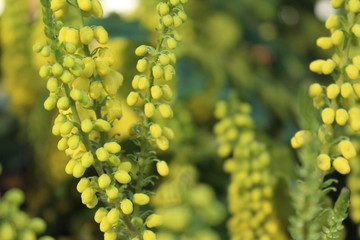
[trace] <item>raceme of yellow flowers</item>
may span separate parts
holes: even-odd
[[[49,42],[35,44],[33,50],[48,58],[48,63],[42,66],[39,72],[40,76],[47,79],[46,87],[49,91],[49,96],[44,103],[44,108],[50,111],[57,108],[59,112],[52,130],[53,134],[60,137],[57,147],[71,158],[65,168],[66,173],[80,179],[76,189],[81,193],[82,202],[90,209],[99,206],[93,219],[100,225],[105,240],[114,240],[118,238],[152,240],[156,239],[156,235],[151,229],[161,224],[161,217],[146,210],[152,193],[147,187],[157,176],[147,173],[155,162],[157,171],[160,176],[168,176],[169,168],[165,161],[157,159],[156,150],[168,150],[169,140],[175,137],[171,129],[152,122],[151,118],[155,113],[166,119],[172,117],[173,113],[168,103],[172,97],[172,92],[167,82],[174,78],[176,58],[172,51],[182,38],[175,30],[187,19],[183,6],[186,0],[175,0],[161,1],[157,7],[160,18],[159,31],[160,39],[155,47],[141,45],[136,49],[135,54],[142,57],[138,62],[136,68],[139,74],[134,77],[132,84],[134,91],[130,92],[127,98],[127,104],[135,110],[142,120],[134,125],[130,131],[133,143],[140,150],[130,153],[121,147],[118,134],[110,135],[114,120],[122,118],[121,104],[117,93],[123,82],[123,76],[112,68],[114,57],[110,49],[106,47],[108,40],[108,32],[101,26],[64,26],[60,20],[70,8],[77,9],[82,18],[89,16],[102,17],[102,7],[98,0],[51,0],[53,1],[42,0],[45,34],[49,38]],[[96,176],[83,177],[89,167],[94,167],[97,172]]]
[[[358,132],[360,129],[360,108],[356,102],[360,96],[360,55],[355,54],[354,50],[358,43],[360,35],[360,21],[359,17],[360,9],[360,0],[332,0],[332,4],[334,8],[345,8],[345,15],[334,15],[329,17],[324,25],[330,32],[329,36],[318,38],[316,43],[319,48],[326,50],[333,49],[335,53],[328,59],[321,59],[311,62],[310,66],[310,70],[319,74],[330,75],[334,82],[326,86],[322,84],[316,83],[312,84],[309,88],[309,95],[313,100],[314,106],[321,111],[322,124],[318,130],[317,136],[321,142],[321,146],[320,153],[317,159],[319,168],[326,173],[333,168],[338,172],[342,174],[347,174],[351,171],[349,161],[356,156],[357,152],[350,138],[342,132]],[[295,148],[301,147],[313,135],[308,131],[303,130],[296,133],[291,140],[291,144]]]
[[[274,211],[273,198],[273,191],[274,177],[268,169],[270,157],[264,145],[256,141],[253,129],[253,122],[250,116],[250,106],[244,103],[240,104],[237,101],[231,100],[228,102],[222,101],[218,102],[215,111],[215,115],[219,120],[214,129],[219,144],[218,155],[223,158],[227,158],[224,163],[224,171],[230,174],[231,180],[228,189],[228,195],[229,209],[231,216],[228,222],[228,231],[232,240],[248,240],[257,239],[261,240],[280,239],[288,239],[283,231],[280,223]]]

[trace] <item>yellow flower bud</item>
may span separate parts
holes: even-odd
[[[290,141],[292,148],[296,149],[301,147],[302,145],[299,143],[298,143],[296,138],[294,137],[292,137]],[[227,153],[226,155],[228,155]]]
[[[340,45],[343,41],[344,37],[344,33],[340,30],[337,30],[333,32],[331,36],[331,40],[334,45]]]
[[[40,52],[42,56],[47,57],[49,57],[51,53],[51,48],[48,46],[44,46]]]
[[[59,10],[65,7],[66,5],[66,0],[52,0],[51,3],[51,10],[54,12]]]
[[[95,195],[95,191],[91,188],[87,188],[82,192],[81,196],[82,202],[83,204],[87,204],[91,202],[93,198],[97,197]]]
[[[349,118],[349,116],[346,110],[341,108],[336,111],[336,115],[335,117],[337,124],[341,126],[345,125]]]
[[[108,116],[109,120],[118,119],[120,119],[122,116],[122,109],[121,104],[122,104],[120,100],[116,99],[111,99],[106,102],[106,105],[108,109]]]
[[[154,104],[149,102],[150,103],[146,103],[144,106],[144,113],[147,118],[151,118],[154,114],[155,110],[155,108]]]
[[[68,67],[66,68],[70,68],[74,67],[75,63],[74,59],[73,58],[69,56],[65,56],[63,60],[63,66]]]
[[[74,167],[77,163],[77,161],[76,161],[72,159],[66,164],[65,171],[68,175],[72,175]]]
[[[128,215],[132,213],[133,211],[133,204],[129,199],[125,199],[121,201],[120,207],[122,211],[125,215]]]
[[[110,230],[112,226],[109,222],[107,217],[104,217],[101,222],[100,225],[100,231],[105,233],[106,232]]]
[[[340,157],[336,158],[333,162],[333,165],[335,169],[335,170],[344,175],[348,174],[350,172],[350,168],[348,160],[344,158]]]
[[[356,13],[360,11],[360,4],[359,0],[349,0],[348,5],[349,10],[352,12]]]
[[[94,157],[92,153],[90,152],[86,152],[82,155],[81,160],[81,164],[86,168],[90,167],[94,162]]]
[[[331,167],[331,161],[330,157],[326,154],[320,154],[317,158],[318,163],[318,167],[323,171],[328,171]]]
[[[311,136],[311,133],[309,131],[305,130],[301,130],[297,132],[296,132],[295,136],[294,136],[297,142],[298,143],[302,146],[303,145],[307,142],[308,142]]]
[[[178,15],[182,21],[186,21],[187,20],[187,16],[185,12],[180,10],[177,14],[178,14]]]
[[[360,98],[360,83],[355,83],[354,85],[353,83],[353,87],[355,94],[358,95],[356,96]]]
[[[166,151],[169,147],[169,143],[168,139],[164,136],[160,136],[160,137],[156,139],[156,144],[159,149],[163,151]]]
[[[357,154],[355,149],[351,141],[347,140],[342,140],[338,145],[338,147],[341,153],[346,159],[350,159],[356,156]]]
[[[95,214],[94,217],[95,222],[100,223],[105,216],[106,218],[106,216],[108,212],[105,208],[102,207],[98,209]]]
[[[175,28],[180,27],[183,23],[182,19],[177,15],[173,16],[173,24]]]
[[[94,33],[91,27],[85,26],[80,29],[80,39],[81,43],[86,44],[84,45],[89,45],[92,41],[94,37]]]
[[[149,228],[157,227],[161,225],[162,225],[163,221],[163,217],[160,215],[156,214],[152,214],[148,216],[146,220],[146,226]]]
[[[70,93],[70,97],[75,101],[82,101],[84,94],[81,90],[77,89],[72,89]]]
[[[136,67],[137,71],[141,72],[141,73],[146,71],[147,67],[148,67],[148,63],[146,59],[143,58],[143,59],[138,60]]]
[[[353,89],[352,85],[349,83],[345,83],[341,85],[341,94],[343,98],[349,98],[353,93],[354,92]]]
[[[146,240],[156,240],[157,238],[156,239],[156,234],[153,232],[149,230],[145,230],[143,234],[143,239]]]
[[[110,153],[115,154],[120,152],[121,151],[121,147],[118,143],[114,142],[109,142],[104,144],[104,148]]]
[[[49,97],[45,100],[44,105],[43,105],[45,109],[49,111],[55,108],[57,101],[56,97],[55,96],[51,96]]]
[[[52,128],[52,134],[56,136],[60,136],[60,128],[61,124],[57,123],[55,123]]]
[[[42,50],[45,45],[41,43],[35,43],[32,48],[33,50],[33,52],[38,53]]]
[[[74,135],[70,137],[67,142],[70,149],[74,150],[79,147],[80,141],[80,139],[79,135]]]
[[[71,80],[72,82],[74,78],[72,74],[67,70],[65,70],[60,78],[62,82],[66,84],[71,82]]]
[[[111,182],[111,177],[110,179],[109,175],[105,174],[102,174],[98,179],[98,184],[101,189],[105,189],[109,186]]]
[[[116,199],[119,195],[119,191],[116,187],[112,186],[109,187],[105,190],[106,192],[107,197],[112,200],[112,199]]]
[[[166,42],[168,47],[171,49],[175,49],[177,46],[177,41],[173,38],[168,38]]]
[[[133,200],[135,204],[140,205],[144,205],[148,204],[150,200],[149,196],[143,193],[135,193],[133,196]]]
[[[59,32],[58,39],[60,43],[64,42],[65,41],[66,33],[69,29],[68,27],[62,27]]]
[[[330,84],[327,88],[327,97],[330,99],[334,99],[339,95],[340,91],[340,87],[336,84]]]
[[[171,15],[166,15],[162,17],[162,21],[165,26],[170,27],[173,23],[173,19]]]
[[[148,53],[147,50],[147,46],[145,45],[140,45],[140,46],[136,48],[135,53],[136,55],[142,57],[140,56],[144,56]]]
[[[139,94],[137,92],[131,91],[133,92],[130,92],[127,98],[127,103],[129,106],[133,106],[137,103],[139,98]]]
[[[167,65],[164,70],[164,78],[167,82],[168,81],[172,80],[175,74],[175,70],[173,66],[171,65]]]
[[[101,57],[99,57],[95,58],[95,60],[96,70],[100,76],[106,76],[110,71],[109,63],[106,59]]]
[[[75,178],[79,178],[83,176],[85,172],[86,169],[83,167],[81,163],[78,163],[74,166],[73,171],[73,175]]]
[[[360,37],[360,24],[354,24],[354,25],[351,30],[352,30],[353,34],[357,37]]]
[[[160,79],[163,75],[164,72],[163,71],[162,67],[159,65],[155,65],[154,67],[153,65],[152,72],[152,73],[155,79]]]
[[[163,94],[162,91],[162,90],[159,85],[155,85],[151,87],[151,95],[153,99],[157,99],[156,100],[161,98]]]
[[[334,46],[333,45],[333,44],[330,37],[321,37],[317,39],[316,44],[319,47],[325,50],[329,49]]]
[[[41,67],[39,71],[39,76],[43,78],[45,78],[49,76],[50,74],[50,67],[48,65],[45,65],[41,66]]]
[[[68,135],[72,130],[74,126],[72,122],[68,121],[67,121],[63,123],[62,123],[60,127],[60,129],[61,135]]]
[[[347,66],[346,66],[345,70],[347,75],[351,80],[355,80],[357,79],[359,75],[359,71],[354,65],[350,64]]]
[[[170,57],[169,59],[168,55],[164,54],[161,54],[158,59],[159,63],[164,66],[169,64],[170,62]]]
[[[150,127],[150,134],[155,138],[159,138],[162,134],[162,130],[159,124],[152,124]]]
[[[72,28],[68,28],[67,32],[66,30],[65,41],[68,42],[69,42],[75,45],[76,46],[78,46],[80,44],[80,40],[79,31],[76,29]]]
[[[123,170],[118,170],[115,174],[114,176],[117,181],[122,184],[126,184],[130,182],[131,181],[131,177],[128,172],[127,172]]]
[[[164,118],[171,118],[173,116],[173,112],[170,106],[171,105],[165,104],[160,104],[158,110],[159,108],[160,115]]]
[[[61,76],[63,72],[63,68],[59,63],[55,63],[52,67],[52,72],[54,76]]]
[[[322,120],[324,123],[329,125],[333,123],[334,121],[335,115],[335,111],[333,109],[329,108],[324,108],[326,109],[322,110],[321,114]]]
[[[92,8],[91,0],[77,0],[79,8],[84,11],[90,11]]]
[[[86,119],[82,121],[81,124],[81,130],[86,133],[89,133],[93,128],[93,124],[91,120],[92,119]]]
[[[169,173],[169,168],[166,162],[164,161],[160,161],[158,162],[157,162],[156,166],[157,172],[158,172],[160,176],[167,176]]]
[[[169,139],[173,139],[174,137],[174,133],[172,129],[167,127],[163,127],[162,131],[164,136]]]
[[[100,149],[99,147],[96,151],[96,155],[98,159],[98,160],[103,162],[108,160],[109,158],[109,154],[102,146]]]
[[[327,75],[331,74],[334,70],[336,66],[335,62],[331,59],[329,59],[325,61],[322,66],[322,73],[326,75]]]
[[[168,86],[170,85],[163,85],[162,88],[162,94],[164,99],[168,101],[172,100],[173,94],[173,93],[170,87]]]
[[[77,190],[80,194],[81,193],[90,185],[90,180],[88,178],[84,177],[85,178],[81,178],[78,183],[77,186]]]
[[[322,72],[322,67],[325,62],[325,60],[319,59],[320,60],[315,60],[310,63],[309,68],[311,71],[316,73],[321,74]]]
[[[338,54],[334,53],[332,56],[332,60],[338,65],[342,64],[341,63],[341,59]]]
[[[114,224],[118,222],[120,218],[120,212],[117,208],[113,208],[108,212],[107,217],[107,218],[110,224]]]
[[[94,30],[94,35],[96,40],[101,44],[106,44],[108,41],[108,34],[106,30],[101,26],[97,26]]]
[[[95,126],[98,130],[102,132],[106,132],[110,130],[111,128],[111,124],[107,121],[103,119],[97,119],[95,122]]]
[[[92,99],[97,99],[101,97],[103,92],[104,92],[103,86],[100,81],[95,81],[90,84],[90,94],[89,94]]]
[[[170,1],[171,5],[175,6],[179,4],[181,2],[178,0],[170,0],[169,3]]]
[[[138,79],[138,89],[143,90],[148,89],[150,85],[150,83],[147,77],[145,76],[140,76]]]
[[[94,16],[98,18],[102,18],[103,16],[103,9],[99,1],[97,0],[92,0],[92,11],[91,11]]]
[[[159,14],[159,15],[163,16],[169,14],[170,10],[170,9],[167,3],[163,2],[162,2],[160,3],[159,3],[157,7]]]
[[[320,96],[322,93],[322,89],[321,85],[317,83],[314,83],[310,85],[309,88],[308,92],[310,97],[312,97],[312,98]]]
[[[334,8],[338,8],[341,7],[342,3],[343,5],[344,0],[331,0],[331,3]]]
[[[60,98],[57,102],[57,107],[62,110],[67,110],[70,106],[70,101],[68,97],[64,96]]]
[[[68,148],[67,139],[65,138],[61,138],[58,142],[57,147],[59,151],[64,151]]]

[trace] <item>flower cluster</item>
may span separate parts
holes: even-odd
[[[313,101],[314,106],[321,110],[321,119],[323,124],[319,127],[317,136],[321,142],[321,146],[320,153],[317,159],[319,168],[325,172],[329,171],[332,167],[341,174],[348,174],[350,170],[349,160],[356,156],[356,150],[351,140],[345,135],[340,135],[341,130],[347,128],[356,133],[360,130],[360,108],[355,104],[360,95],[360,77],[359,73],[360,67],[360,56],[354,52],[355,44],[360,36],[360,23],[357,16],[360,11],[360,1],[356,0],[343,1],[333,0],[332,4],[334,8],[344,7],[346,15],[334,15],[329,17],[324,25],[330,32],[330,36],[318,38],[316,43],[318,47],[325,50],[333,48],[335,52],[330,59],[322,59],[316,60],[310,63],[310,70],[318,74],[331,75],[334,82],[326,86],[318,83],[311,84],[309,88],[309,94]],[[310,135],[310,133],[304,134],[304,131],[300,131],[292,138],[291,143],[294,148],[298,148],[307,142],[305,135]]]
[[[214,128],[219,144],[218,155],[223,158],[227,158],[224,163],[224,170],[231,175],[231,181],[228,190],[229,211],[232,215],[228,223],[228,229],[232,239],[287,239],[282,231],[280,223],[275,213],[273,203],[273,190],[274,178],[268,169],[270,158],[264,145],[256,141],[253,129],[252,130],[253,122],[249,114],[251,110],[249,105],[245,104],[240,104],[235,101],[229,103],[222,101],[217,103],[215,111],[215,115],[220,121],[216,124]]]
[[[70,159],[65,168],[66,173],[80,179],[77,188],[81,195],[82,202],[89,208],[94,208],[100,203],[94,217],[104,235],[105,240],[113,240],[118,238],[151,240],[156,239],[156,234],[148,229],[159,226],[162,221],[160,215],[143,213],[140,208],[149,204],[151,191],[144,188],[158,176],[149,175],[149,165],[155,162],[157,171],[160,176],[166,176],[170,172],[167,163],[156,158],[155,146],[164,151],[169,147],[168,139],[172,139],[174,135],[171,129],[149,121],[157,108],[163,118],[171,118],[173,113],[170,106],[163,101],[170,101],[173,93],[167,84],[161,84],[162,80],[168,81],[174,78],[175,55],[168,49],[174,49],[180,36],[173,28],[180,26],[186,18],[181,1],[170,0],[159,4],[158,9],[161,18],[160,25],[161,37],[156,50],[148,46],[141,46],[135,51],[138,56],[145,56],[136,64],[140,74],[134,77],[132,86],[138,91],[130,92],[126,102],[137,109],[139,105],[144,104],[143,112],[139,112],[143,120],[132,127],[132,140],[139,149],[138,152],[128,153],[121,147],[119,134],[110,135],[114,122],[122,117],[122,109],[118,94],[123,81],[123,76],[112,68],[114,57],[110,49],[106,47],[108,40],[108,32],[101,26],[64,26],[58,19],[64,16],[69,7],[77,9],[82,18],[91,15],[102,17],[102,8],[97,0],[80,0],[74,1],[54,0],[50,2],[42,0],[45,29],[45,33],[51,41],[45,44],[38,43],[33,46],[33,50],[49,58],[49,62],[40,68],[40,76],[47,79],[46,87],[49,91],[49,96],[44,103],[45,109],[50,110],[57,108],[59,113],[55,119],[52,131],[54,135],[61,137],[57,145],[58,149],[65,152]],[[94,166],[97,175],[86,177],[86,170]],[[172,23],[168,23],[170,16]],[[149,76],[145,75],[149,69]]]

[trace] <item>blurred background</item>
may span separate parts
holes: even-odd
[[[170,161],[172,174],[156,186],[163,195],[160,199],[155,199],[153,205],[161,211],[168,211],[170,216],[177,216],[183,220],[175,226],[164,226],[164,231],[178,239],[228,239],[226,224],[229,217],[226,205],[229,176],[222,171],[222,160],[216,157],[216,140],[212,129],[216,121],[213,114],[216,101],[226,100],[230,92],[235,92],[239,99],[250,104],[253,110],[251,115],[255,122],[257,138],[267,145],[271,156],[269,170],[276,180],[274,201],[279,207],[278,216],[287,239],[288,218],[293,212],[288,193],[296,179],[295,171],[298,160],[288,141],[299,128],[300,111],[297,98],[312,81],[324,81],[323,77],[316,76],[308,70],[308,63],[314,59],[329,57],[332,52],[327,53],[318,49],[315,45],[316,38],[328,34],[323,25],[327,17],[334,13],[328,0],[190,0],[186,7],[189,19],[180,30],[184,40],[177,51],[178,59],[176,66],[177,80],[172,87],[177,94],[173,102],[175,115],[170,124],[177,135],[169,150],[161,157]],[[64,169],[67,160],[64,154],[56,150],[57,139],[51,135],[52,122],[57,113],[44,111],[43,102],[47,96],[45,81],[38,76],[38,70],[45,60],[42,56],[34,54],[31,50],[33,43],[45,41],[38,0],[0,0],[0,50],[1,58],[0,81],[0,160],[4,170],[0,180],[0,193],[16,186],[24,191],[27,199],[23,208],[29,215],[43,217],[48,223],[47,233],[59,239],[99,239],[98,225],[92,220],[93,212],[81,204],[80,196],[76,191],[76,180],[65,174]],[[155,43],[157,36],[155,29],[158,18],[155,8],[157,0],[102,0],[106,16],[102,19],[88,18],[86,25],[102,25],[109,31],[110,39],[109,47],[116,57],[115,68],[124,75],[124,84],[119,94],[124,98],[130,90],[132,77],[136,74],[136,58],[134,51],[138,45]],[[134,114],[126,109],[119,128],[123,138],[128,138],[126,128],[136,121]],[[356,224],[348,219],[347,224],[348,239],[356,239]],[[205,202],[199,203],[187,196],[199,196],[207,195]],[[169,196],[168,187],[175,189],[173,195]],[[70,15],[64,21],[70,23],[74,21]]]

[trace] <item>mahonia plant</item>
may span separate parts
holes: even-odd
[[[224,171],[230,174],[231,180],[228,189],[228,194],[229,210],[231,217],[227,224],[230,235],[230,239],[235,240],[239,239],[246,240],[259,239],[263,240],[278,239],[287,239],[275,212],[273,200],[275,178],[271,174],[269,170],[270,156],[266,149],[265,145],[255,140],[254,124],[250,114],[251,109],[250,105],[243,103],[238,103],[235,99],[231,99],[227,102],[223,101],[218,102],[215,109],[215,115],[220,121],[213,127],[219,144],[218,151],[218,155],[223,158],[227,158],[224,163]]]
[[[40,218],[33,218],[29,217],[26,213],[20,210],[20,206],[24,203],[25,199],[25,195],[21,189],[13,188],[7,191],[6,191],[4,195],[0,197],[0,239],[5,240],[37,240],[54,240],[54,238],[47,236],[37,237],[40,235],[46,230],[46,224],[44,220]],[[0,175],[2,171],[2,166],[0,164]]]
[[[135,109],[143,121],[134,124],[131,130],[132,140],[139,150],[129,153],[121,148],[119,134],[110,136],[109,132],[113,126],[113,122],[122,117],[121,102],[116,94],[123,81],[123,76],[111,67],[114,62],[113,54],[106,46],[108,39],[108,32],[101,26],[64,26],[60,20],[70,8],[76,9],[82,18],[89,16],[102,17],[103,11],[99,0],[42,0],[45,33],[49,40],[46,44],[34,44],[34,51],[39,52],[45,57],[49,57],[49,62],[40,68],[40,76],[48,79],[46,87],[49,91],[49,96],[44,103],[45,109],[50,110],[57,108],[59,112],[52,130],[53,134],[61,137],[57,146],[60,151],[64,151],[70,158],[65,169],[66,173],[80,179],[76,189],[81,193],[81,201],[89,208],[98,207],[94,217],[104,235],[105,240],[114,240],[118,238],[152,240],[156,239],[156,235],[151,229],[161,224],[161,217],[148,211],[143,211],[142,206],[148,205],[152,192],[145,188],[158,177],[149,173],[151,165],[156,162],[157,173],[161,176],[167,176],[170,171],[166,162],[157,159],[156,150],[168,150],[169,141],[174,135],[171,129],[152,122],[151,118],[157,109],[163,118],[169,118],[173,115],[170,105],[164,101],[171,101],[172,93],[168,84],[159,84],[163,80],[168,81],[174,79],[175,71],[173,65],[177,59],[171,50],[175,48],[181,37],[174,29],[180,26],[187,18],[183,8],[184,0],[172,0],[160,2],[157,7],[160,18],[159,30],[160,40],[155,48],[142,45],[136,49],[135,54],[142,57],[136,67],[139,72],[134,78],[132,85],[136,91],[131,92],[127,98],[127,104]],[[85,171],[93,166],[97,175],[84,178]]]

